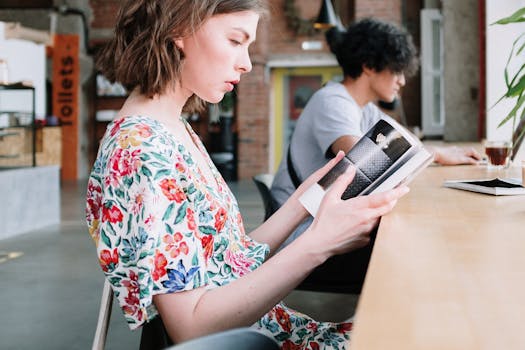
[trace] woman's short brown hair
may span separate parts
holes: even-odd
[[[119,12],[117,18],[114,37],[104,48],[97,59],[97,67],[111,82],[119,82],[130,91],[138,87],[141,93],[150,97],[165,92],[176,80],[180,79],[181,64],[184,58],[183,53],[175,46],[174,39],[193,34],[204,21],[214,15],[231,13],[248,10],[255,11],[262,14],[266,12],[265,0],[129,0],[124,3]],[[185,107],[186,112],[197,110],[204,105],[198,96],[193,96],[188,101]]]

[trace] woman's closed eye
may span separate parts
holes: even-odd
[[[230,43],[231,42],[233,46],[238,46],[242,45],[242,42],[239,41],[235,39],[230,39]]]

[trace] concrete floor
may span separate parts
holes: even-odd
[[[97,319],[103,276],[96,258],[94,245],[85,227],[84,212],[85,183],[67,182],[61,184],[61,223],[14,237],[0,240],[0,332],[0,350],[47,349],[90,349]],[[294,291],[286,299],[287,304],[320,320],[340,321],[353,316],[358,296],[351,295]],[[263,217],[263,206],[256,188],[251,179],[230,184],[238,200],[248,232],[259,224]],[[114,305],[105,349],[138,349],[140,332],[130,332],[118,307]]]

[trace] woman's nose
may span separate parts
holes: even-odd
[[[247,50],[239,57],[238,61],[237,66],[236,68],[242,73],[247,73],[251,71],[252,69],[252,65],[248,50]]]

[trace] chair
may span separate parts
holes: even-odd
[[[109,281],[105,278],[101,299],[97,324],[95,333],[92,345],[92,350],[104,350],[112,309],[113,293]]]
[[[268,219],[278,207],[277,203],[271,194],[270,188],[274,178],[273,174],[266,173],[262,173],[254,176],[252,178],[258,189],[260,194],[263,201],[265,215],[264,216],[264,222]]]
[[[92,350],[104,350],[112,311],[113,291],[109,282],[106,278],[103,287],[97,323],[92,345]],[[160,350],[174,344],[168,336],[160,317],[157,317],[144,325],[143,324],[139,350]]]
[[[238,328],[231,330],[225,331],[205,336],[191,340],[166,348],[166,350],[207,350],[211,349],[218,350],[278,350],[279,347],[275,340],[251,328]]]
[[[376,228],[371,235],[371,242],[366,246],[355,250],[346,254],[333,256],[312,271],[296,288],[298,290],[320,292],[326,292],[350,294],[360,294],[363,285],[371,254],[375,237]],[[265,215],[264,222],[268,219],[278,207],[277,202],[273,197],[270,190],[274,175],[265,173],[254,175],[252,178],[258,189],[264,204]]]

